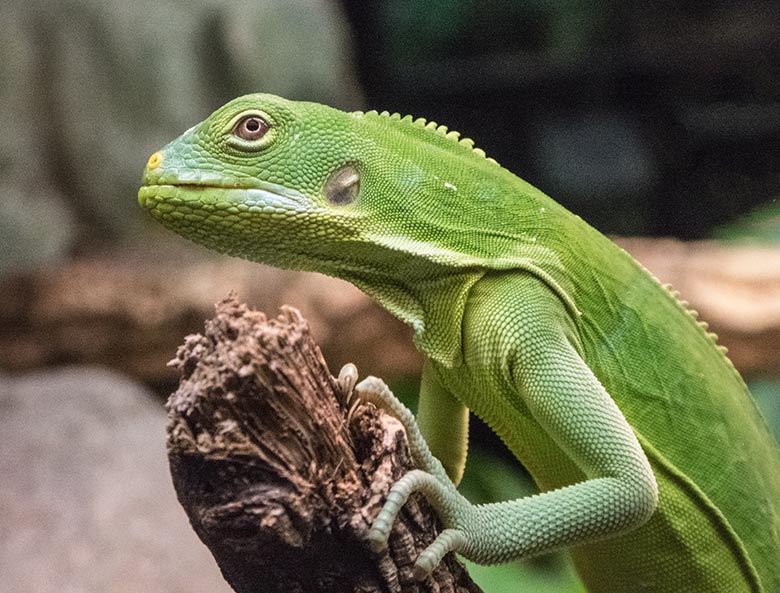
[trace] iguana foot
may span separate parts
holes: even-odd
[[[415,562],[413,573],[415,579],[422,580],[429,576],[447,553],[463,551],[468,541],[467,532],[459,527],[462,522],[459,518],[471,516],[474,507],[458,493],[451,482],[443,483],[432,474],[419,470],[412,470],[406,474],[392,486],[384,505],[372,524],[368,535],[369,543],[373,551],[378,553],[386,550],[391,529],[401,509],[413,492],[421,492],[432,505],[445,528],[436,538],[419,556]]]
[[[376,377],[367,377],[354,388],[357,400],[369,402],[386,411],[399,420],[404,427],[412,457],[419,468],[408,472],[392,486],[384,505],[372,524],[368,537],[372,549],[377,553],[386,549],[391,529],[402,507],[413,492],[421,492],[435,509],[445,528],[437,537],[420,555],[415,563],[414,576],[417,580],[426,579],[449,551],[462,551],[468,541],[465,530],[460,528],[470,522],[462,520],[472,516],[475,509],[457,490],[439,461],[431,453],[410,410],[396,398],[384,382]]]
[[[357,400],[364,402],[369,402],[382,409],[400,421],[405,430],[410,451],[417,467],[443,480],[450,481],[441,463],[431,452],[421,432],[413,414],[392,392],[382,380],[370,375],[355,386],[355,395]]]

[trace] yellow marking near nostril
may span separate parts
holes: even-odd
[[[147,165],[147,169],[153,169],[158,168],[162,164],[163,160],[163,152],[157,151],[148,158]]]

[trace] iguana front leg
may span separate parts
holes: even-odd
[[[548,552],[563,546],[576,544],[618,534],[640,525],[650,517],[657,503],[657,485],[649,464],[631,428],[611,398],[571,345],[556,331],[530,331],[527,325],[516,345],[513,382],[517,392],[510,397],[521,397],[535,418],[588,478],[583,482],[538,495],[507,502],[475,506],[460,495],[437,459],[431,454],[412,415],[377,378],[363,380],[356,388],[360,398],[376,402],[393,413],[405,426],[414,459],[422,469],[410,472],[393,486],[384,507],[375,520],[369,536],[376,550],[386,546],[392,524],[409,495],[416,491],[423,493],[439,514],[446,530],[420,555],[415,566],[415,577],[424,579],[448,551],[455,551],[480,564],[492,564]]]

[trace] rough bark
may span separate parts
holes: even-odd
[[[158,248],[159,253],[114,253],[101,258],[81,259],[60,267],[0,281],[0,370],[17,371],[54,364],[101,364],[151,383],[173,385],[176,374],[158,363],[177,347],[179,336],[198,331],[213,306],[230,289],[236,290],[242,299],[266,310],[275,310],[286,302],[296,304],[305,314],[320,345],[333,366],[352,361],[365,372],[387,377],[420,372],[420,358],[412,344],[410,330],[345,282],[314,274],[294,274],[230,258],[197,259],[197,250],[170,244]],[[736,367],[746,375],[780,376],[780,248],[726,245],[716,243],[650,239],[620,239],[620,243],[663,282],[671,283],[720,337]]]
[[[283,307],[280,317],[270,320],[230,297],[218,305],[216,317],[206,322],[205,334],[189,336],[172,363],[182,374],[179,388],[169,399],[168,447],[170,466],[177,494],[198,536],[209,547],[229,584],[239,593],[296,592],[387,592],[480,591],[452,555],[423,583],[415,583],[410,575],[415,557],[438,533],[438,523],[424,499],[415,497],[407,504],[393,532],[389,554],[377,555],[370,552],[365,538],[372,517],[377,513],[391,484],[412,467],[400,423],[368,404],[351,409],[310,335],[306,322],[295,309]]]

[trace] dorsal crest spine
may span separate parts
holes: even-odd
[[[699,319],[699,312],[691,307],[689,302],[681,298],[680,292],[673,288],[672,284],[666,283],[661,283],[652,273],[651,275],[677,303],[686,313],[692,317],[697,324],[716,348],[724,357],[728,365],[733,368],[733,363],[728,357],[728,348],[718,343],[718,336],[716,333],[709,331],[709,324],[705,321]]]
[[[388,111],[379,112],[375,110],[371,110],[366,112],[356,111],[351,114],[356,117],[383,117],[400,122],[402,124],[425,129],[431,132],[469,149],[474,153],[492,163],[498,165],[495,160],[487,156],[483,150],[474,146],[474,142],[471,138],[461,137],[460,132],[449,130],[447,126],[438,124],[434,121],[429,121],[424,118],[415,118],[410,115],[401,116],[399,113],[391,113]]]

